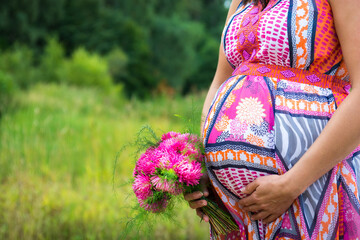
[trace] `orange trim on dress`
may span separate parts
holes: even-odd
[[[295,82],[307,84],[323,88],[330,88],[333,92],[337,106],[339,106],[349,93],[351,87],[350,83],[341,79],[336,78],[336,76],[327,75],[322,73],[313,72],[306,70],[274,65],[268,65],[256,63],[243,63],[235,69],[232,75],[243,75],[264,76],[272,78],[282,79]]]

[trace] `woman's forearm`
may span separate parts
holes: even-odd
[[[208,92],[205,100],[204,103],[202,111],[201,124],[200,128],[201,130],[201,136],[203,136],[203,126],[208,112],[213,99],[214,98],[217,91],[223,82],[227,80],[232,74],[233,70],[229,63],[227,62],[224,51],[223,50],[223,45],[221,42],[219,52],[219,57],[217,69],[213,80]]]
[[[293,167],[284,175],[289,178],[291,186],[299,196],[302,192],[309,186],[327,172],[348,156],[360,143],[360,89],[353,89],[353,90],[336,111],[322,132],[313,144]]]
[[[302,192],[310,185],[332,168],[344,159],[360,144],[360,49],[360,45],[356,44],[360,36],[360,31],[354,31],[354,29],[359,29],[360,23],[360,16],[357,14],[360,9],[360,2],[356,0],[336,1],[338,0],[329,0],[334,18],[336,32],[340,42],[343,55],[350,77],[353,89],[336,111],[318,138],[293,168],[289,170],[286,174],[294,185],[298,193]]]
[[[203,126],[212,101],[218,89],[224,81],[230,77],[234,69],[232,69],[232,68],[228,62],[226,57],[224,51],[223,41],[221,41],[219,49],[219,54],[216,73],[215,72],[214,78],[210,87],[204,103],[202,111],[201,124],[200,128],[201,130],[201,137],[203,134]],[[237,8],[242,0],[232,0],[227,16],[226,20],[226,24],[230,19],[230,18],[235,12]]]
[[[336,30],[341,46],[344,59],[352,81],[353,88],[351,92],[336,111],[318,138],[293,168],[289,170],[286,174],[297,189],[298,193],[303,192],[306,188],[348,156],[360,143],[360,53],[360,49],[359,44],[355,44],[360,36],[360,32],[353,29],[359,29],[360,18],[357,13],[360,8],[360,3],[356,0],[339,1],[335,0],[329,0],[333,13]]]

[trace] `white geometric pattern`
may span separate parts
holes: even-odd
[[[248,196],[240,191],[240,190],[259,177],[269,175],[266,173],[260,172],[243,168],[227,167],[228,168],[224,168],[217,170],[213,170],[216,175],[218,179],[223,185],[225,187],[234,194],[240,198],[242,198]]]

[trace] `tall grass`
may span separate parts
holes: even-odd
[[[21,92],[16,97],[17,107],[0,118],[0,192],[0,239],[120,239],[125,225],[124,219],[130,212],[130,206],[134,201],[129,184],[124,184],[131,176],[134,165],[133,146],[124,149],[118,155],[118,164],[114,165],[117,154],[122,147],[133,141],[136,133],[144,124],[149,124],[158,133],[174,130],[182,130],[187,125],[199,126],[200,115],[196,114],[192,123],[185,123],[173,114],[178,114],[188,118],[188,112],[200,110],[204,95],[181,98],[160,97],[146,102],[135,100],[125,101],[90,88],[77,88],[58,85],[38,85],[25,92]],[[177,223],[162,220],[156,223],[154,228],[147,236],[130,233],[128,239],[146,238],[153,239],[208,239],[207,224],[200,224],[194,213],[184,204],[179,204]]]

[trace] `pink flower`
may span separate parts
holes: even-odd
[[[202,143],[200,140],[196,135],[190,134],[187,138],[187,140],[188,138],[186,151],[183,151],[182,153],[192,159],[200,162],[203,160],[203,156],[201,151],[201,147]]]
[[[167,139],[160,143],[159,148],[163,148],[171,150],[175,152],[181,153],[179,152],[181,152],[187,147],[187,143],[183,141],[179,141],[179,139],[175,138],[170,138],[172,139]]]
[[[158,201],[151,203],[147,203],[149,202],[139,199],[138,200],[138,201],[141,207],[148,211],[155,213],[161,212],[165,210],[168,204],[168,200],[169,199],[165,198]]]
[[[181,187],[177,183],[176,181],[169,179],[165,179],[158,176],[154,176],[152,177],[151,178],[151,182],[155,189],[155,190],[167,192],[174,195],[178,195],[183,192],[182,191]]]
[[[142,199],[143,200],[147,198],[152,194],[151,187],[150,177],[148,176],[142,175],[140,174],[135,177],[135,180],[132,187],[133,187],[133,190],[138,199]]]
[[[169,132],[167,133],[162,135],[161,140],[162,141],[164,141],[168,139],[176,137],[182,134],[175,132]]]
[[[186,134],[179,134],[181,135],[177,136],[177,139],[181,140],[179,141],[189,142],[190,138],[190,134],[188,133],[184,133]]]
[[[201,143],[200,138],[197,136],[193,134],[190,134],[189,139],[190,142],[197,143]]]
[[[188,144],[185,150],[181,153],[189,159],[192,160],[201,162],[203,160],[203,156],[201,152],[200,147],[195,145],[196,144]]]
[[[155,171],[155,169],[159,161],[159,158],[161,153],[158,152],[156,148],[152,148],[152,147],[148,149],[147,148],[146,152],[141,155],[136,164],[135,170],[134,171],[134,175],[136,175],[140,173],[145,175],[149,175],[154,173]]]
[[[202,154],[200,149],[201,143],[199,139],[196,135],[192,135],[187,133],[185,134],[180,134],[174,135],[174,137],[165,140],[159,144],[159,148],[166,148],[174,151],[180,153],[185,156],[192,160],[201,161],[202,159]]]
[[[176,165],[183,160],[184,156],[183,156],[177,152],[172,149],[170,149],[162,147],[158,146],[160,147],[156,150],[159,152],[157,156],[158,158],[158,163],[156,167],[162,169],[171,169]]]
[[[179,178],[179,182],[184,184],[188,186],[191,185],[195,185],[199,184],[200,179],[202,175],[201,171],[202,169],[201,163],[193,161],[192,162],[184,161],[180,164],[174,169],[177,174]]]

